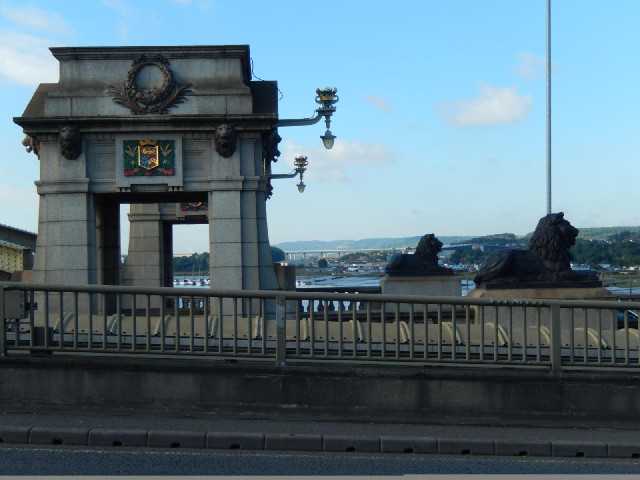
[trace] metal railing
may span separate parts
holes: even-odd
[[[532,368],[557,372],[566,369],[640,369],[638,324],[639,302],[559,300],[495,300],[483,298],[405,296],[368,293],[328,293],[313,291],[223,291],[210,289],[48,285],[27,283],[3,283],[0,297],[0,311],[4,320],[0,333],[0,355],[49,354],[69,353],[91,355],[107,354],[170,355],[248,359],[286,364],[300,362],[383,363],[487,367]]]

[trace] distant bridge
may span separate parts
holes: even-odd
[[[409,249],[413,250],[416,247],[391,247],[383,248],[361,248],[339,249],[321,249],[293,250],[285,251],[285,259],[290,260],[303,259],[308,257],[313,258],[317,257],[340,256],[355,253],[363,253],[372,251],[389,250],[396,250],[400,251]],[[508,247],[501,246],[478,244],[460,244],[456,245],[446,245],[442,247],[441,251],[444,257],[456,250],[466,250],[477,249],[483,251],[490,251],[501,250]]]

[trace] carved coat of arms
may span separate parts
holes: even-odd
[[[123,167],[125,176],[171,176],[175,175],[175,155],[174,140],[125,140],[123,143]]]

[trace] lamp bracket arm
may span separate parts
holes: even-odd
[[[323,116],[318,113],[315,117],[302,119],[281,119],[276,123],[276,127],[304,126],[313,125],[317,123],[321,120]]]
[[[331,108],[317,108],[315,116],[311,118],[297,119],[281,119],[276,123],[276,127],[302,126],[306,126],[313,125],[317,123],[324,117],[326,122],[335,110],[335,106]]]
[[[294,172],[287,174],[274,174],[268,175],[269,180],[270,179],[276,179],[293,178],[297,176],[299,172],[298,171],[294,171]]]

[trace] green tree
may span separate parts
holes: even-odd
[[[319,268],[327,268],[328,266],[328,262],[326,258],[320,258],[317,263]]]
[[[279,262],[285,259],[285,253],[284,251],[277,247],[271,246],[271,251],[272,261],[275,262]]]

